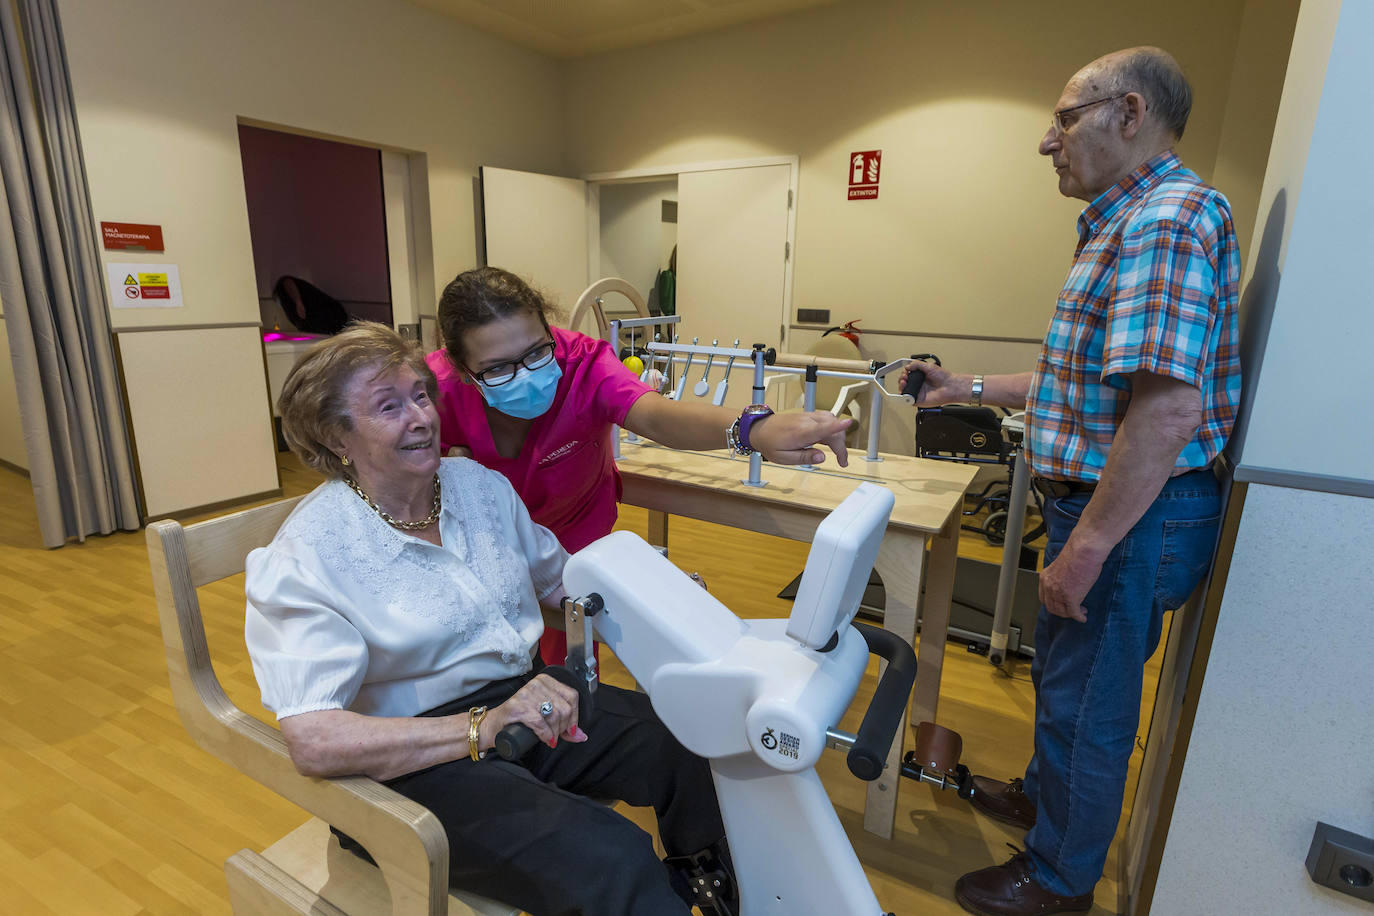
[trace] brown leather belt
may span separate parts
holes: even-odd
[[[1076,481],[1067,481],[1036,477],[1032,477],[1031,483],[1044,497],[1057,499],[1066,497],[1070,495],[1094,491],[1097,482]],[[1214,462],[1210,467],[1185,472],[1181,475],[1207,472],[1215,475],[1220,467]]]
[[[1096,486],[1096,482],[1066,481],[1033,477],[1031,483],[1044,497],[1056,499],[1062,498],[1078,493],[1091,492]]]

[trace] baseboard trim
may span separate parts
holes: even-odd
[[[28,469],[16,464],[0,458],[0,468],[12,471],[28,479],[31,479],[31,475]]]

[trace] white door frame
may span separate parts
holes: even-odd
[[[792,155],[697,162],[592,173],[581,176],[587,183],[588,243],[588,275],[594,280],[599,278],[600,264],[600,185],[672,178],[684,173],[783,165],[789,166],[789,197],[787,219],[783,298],[779,319],[782,332],[781,347],[783,351],[790,351],[793,275],[796,248],[795,238],[799,172],[799,156]]]

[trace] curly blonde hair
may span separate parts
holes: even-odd
[[[349,382],[358,371],[372,368],[377,376],[400,366],[408,366],[421,378],[432,401],[437,400],[437,383],[419,348],[386,325],[377,322],[355,321],[338,334],[311,345],[286,378],[278,402],[283,435],[292,450],[304,464],[332,479],[345,477],[345,470],[340,458],[326,443],[335,441],[339,434],[353,429],[353,418],[348,410],[347,389]]]

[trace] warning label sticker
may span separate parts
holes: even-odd
[[[168,264],[145,265],[141,264],[115,263],[106,265],[112,308],[158,307],[162,308],[183,306],[177,266]]]

